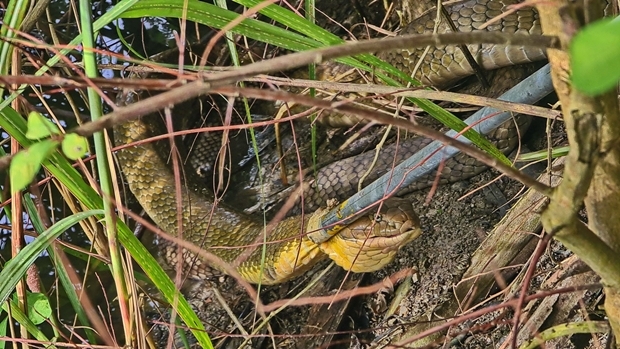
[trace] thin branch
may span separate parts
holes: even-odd
[[[333,295],[304,297],[293,300],[289,299],[283,299],[264,305],[262,310],[266,313],[273,311],[285,305],[290,306],[298,306],[320,304],[328,304],[337,302],[357,296],[375,293],[386,287],[386,285],[393,285],[408,276],[410,276],[417,272],[415,269],[405,269],[387,277],[383,281],[367,286],[354,288],[349,290],[345,290]]]
[[[487,97],[470,95],[452,92],[416,88],[412,89],[375,84],[340,83],[336,82],[282,78],[273,76],[261,75],[254,78],[247,79],[247,81],[263,82],[267,81],[277,86],[310,87],[320,89],[328,89],[343,92],[358,92],[435,100],[469,104],[479,106],[488,106],[500,110],[554,119],[562,115],[559,111],[541,107],[505,101]],[[92,78],[91,81],[98,86],[104,88],[122,88],[155,91],[166,91],[183,86],[188,83],[178,79],[154,79]],[[7,84],[31,84],[45,86],[57,86],[64,89],[75,89],[89,87],[88,82],[79,77],[74,77],[19,75],[21,76],[0,76],[0,82]]]
[[[331,102],[285,92],[281,91],[269,91],[247,88],[224,87],[213,90],[216,92],[227,95],[240,96],[274,101],[279,100],[285,100],[307,106],[314,106],[320,108],[346,113],[355,114],[366,119],[385,125],[390,124],[428,138],[434,139],[443,143],[449,145],[474,158],[488,166],[492,167],[505,174],[542,193],[547,196],[551,194],[552,188],[522,173],[517,169],[501,162],[484,152],[470,145],[465,144],[440,132],[425,126],[413,123],[407,120],[393,118],[369,109],[353,106],[339,102]]]
[[[559,39],[551,36],[516,34],[509,34],[497,32],[471,32],[469,33],[456,33],[409,35],[405,35],[384,39],[375,39],[332,46],[324,48],[300,52],[274,58],[266,61],[262,61],[225,72],[209,74],[204,77],[215,86],[223,84],[230,84],[242,79],[256,75],[297,68],[313,63],[319,63],[336,58],[370,52],[388,51],[409,48],[463,44],[491,44],[523,46],[545,48],[559,48]]]

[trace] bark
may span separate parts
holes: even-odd
[[[618,345],[620,337],[620,264],[617,259],[620,254],[620,183],[620,149],[618,145],[620,122],[617,94],[615,90],[597,97],[588,97],[573,89],[569,84],[570,58],[566,50],[572,37],[582,25],[577,18],[597,18],[592,5],[601,7],[601,1],[581,6],[564,1],[541,3],[538,7],[544,34],[559,36],[563,49],[548,50],[549,58],[552,65],[552,75],[557,93],[561,102],[571,150],[567,158],[563,182],[554,192],[542,218],[544,228],[568,247],[600,275],[605,286],[606,298],[605,308]],[[579,220],[577,214],[584,202],[587,210],[589,220],[588,227]]]

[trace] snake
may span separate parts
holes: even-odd
[[[421,233],[419,220],[409,203],[404,199],[390,198],[383,203],[378,211],[370,213],[359,218],[333,239],[317,245],[309,240],[305,233],[318,229],[318,215],[293,216],[280,221],[270,234],[265,246],[265,259],[261,258],[263,250],[259,248],[235,268],[247,282],[269,285],[284,282],[302,273],[327,256],[344,268],[357,273],[378,270],[392,260],[399,248],[417,237]],[[207,190],[188,183],[181,194],[183,238],[205,248],[227,263],[231,263],[264,232],[264,225],[262,220],[235,210],[224,203],[215,203],[213,194]],[[170,167],[162,156],[162,147],[152,143],[145,143],[120,150],[117,156],[130,189],[146,212],[163,231],[170,233],[177,231],[178,225],[175,195],[176,181]],[[179,257],[177,245],[163,241],[160,252],[170,267],[178,263],[195,260],[188,267],[187,276],[197,279],[203,279],[217,275],[216,270],[186,250]],[[119,144],[129,144],[146,139],[156,134],[153,119],[148,122],[143,118],[114,127],[114,139]]]
[[[118,152],[117,157],[130,190],[147,213],[160,229],[174,236],[182,227],[182,238],[219,257],[223,262],[233,265],[242,278],[251,283],[272,284],[282,283],[302,274],[321,260],[329,258],[345,269],[355,272],[371,272],[382,268],[394,259],[398,250],[421,234],[420,221],[409,201],[392,197],[381,203],[378,208],[363,215],[329,240],[315,245],[306,234],[318,228],[317,221],[324,210],[319,207],[329,198],[345,199],[354,192],[361,175],[370,164],[374,155],[366,153],[339,161],[320,170],[313,186],[305,193],[306,209],[315,212],[307,215],[296,215],[283,219],[267,233],[263,220],[238,211],[222,202],[216,202],[213,193],[189,180],[185,181],[181,194],[176,192],[176,181],[168,161],[169,153],[156,143],[138,142],[163,132],[151,115],[113,127],[116,145],[128,146]],[[427,85],[444,86],[472,73],[472,69],[466,61],[463,53],[456,47],[446,46],[431,49],[425,56],[415,77]],[[513,0],[466,0],[445,7],[459,31],[471,31],[517,2]],[[491,69],[545,59],[544,51],[502,46],[468,45],[469,49],[482,67]],[[187,249],[180,250],[176,244],[163,239],[160,243],[160,253],[165,263],[171,270],[179,263],[185,263],[182,269],[190,278],[202,279],[220,275],[224,268],[209,263]],[[523,8],[505,17],[484,30],[520,33],[540,33],[540,27],[535,9]],[[412,138],[391,146],[385,147],[375,170],[366,180],[370,181],[389,170],[393,163],[409,156],[431,141],[421,138]],[[457,156],[446,163],[441,180],[449,182],[465,179],[486,169],[470,158]],[[514,148],[518,141],[516,129],[524,130],[530,122],[524,119],[500,129],[488,138],[502,151],[508,152]],[[422,55],[423,49],[390,51],[380,57],[404,71],[410,71]],[[427,11],[405,26],[401,33],[425,33],[435,27],[435,11]],[[243,253],[247,247],[255,245],[257,240],[264,242],[246,257]],[[450,31],[444,18],[437,32]],[[411,190],[427,186],[426,180],[405,190]],[[177,212],[177,196],[181,199],[182,212]],[[403,0],[409,5],[418,0]]]

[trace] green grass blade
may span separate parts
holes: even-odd
[[[36,339],[43,342],[50,342],[50,340],[28,317],[20,308],[18,304],[14,301],[10,299],[9,303],[4,302],[2,306],[3,310],[8,312],[8,304],[10,304],[10,312],[12,316],[20,325],[25,327],[30,334]],[[50,346],[46,348],[57,348],[54,346]]]
[[[323,46],[320,42],[290,31],[253,19],[246,19],[231,30],[232,32],[249,37],[249,38],[291,50],[298,51],[306,50]],[[214,5],[202,2],[190,2],[187,7],[187,20],[193,21],[198,23],[220,29],[237,18],[239,14],[219,7]],[[142,0],[130,9],[121,14],[122,18],[139,18],[147,16],[156,16],[172,18],[182,18],[184,1],[180,0],[165,1],[161,0]]]
[[[311,37],[325,45],[337,45],[345,42],[343,39],[308,20],[283,7],[272,4],[260,10],[259,12],[275,21],[309,37]],[[236,2],[249,8],[253,7],[263,2],[262,0],[233,0]]]
[[[77,315],[81,325],[84,329],[90,343],[97,343],[97,341],[94,333],[91,329],[90,322],[86,313],[82,306],[74,286],[69,277],[64,265],[61,263],[55,263],[55,272],[58,277],[70,303]],[[36,207],[30,195],[23,195],[23,203],[34,228],[36,232],[40,234],[45,231],[45,226],[38,215]],[[56,254],[53,247],[48,247],[47,250],[51,260],[57,261]]]
[[[27,270],[34,262],[38,258],[42,251],[46,249],[52,241],[65,231],[78,222],[89,217],[102,214],[103,210],[91,210],[77,213],[63,219],[58,222],[44,232],[32,242],[24,247],[17,255],[6,263],[0,273],[0,303],[4,303],[7,300],[21,278],[23,278]]]
[[[115,224],[117,217],[111,200],[102,200],[105,214],[104,219],[105,236],[107,237],[110,256],[110,266],[117,294],[117,300],[121,316],[121,321],[125,338],[132,338],[131,326],[128,322],[131,318],[128,302],[129,297],[124,273],[123,260],[117,240],[117,230]],[[94,40],[96,35],[93,29],[92,20],[91,5],[89,0],[79,0],[79,17],[84,48],[83,61],[86,76],[91,79],[99,77],[99,73],[97,63],[96,48]],[[108,149],[103,130],[93,134],[93,140],[95,148],[97,172],[100,187],[104,197],[114,197],[114,192],[107,153]],[[91,118],[94,122],[100,119],[103,114],[101,99],[96,88],[87,87],[87,100]]]
[[[0,42],[0,75],[6,75],[9,73],[11,66],[11,54],[13,51],[14,47],[9,40],[17,36],[15,29],[19,29],[29,8],[29,2],[26,0],[13,0],[8,2],[8,5],[4,14],[2,25],[0,28],[0,37],[4,38]],[[3,86],[0,86],[0,94],[3,94]]]

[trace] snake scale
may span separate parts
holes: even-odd
[[[274,284],[286,281],[302,273],[321,259],[328,257],[346,269],[356,272],[367,272],[380,269],[393,259],[398,249],[414,239],[420,234],[419,221],[410,204],[401,199],[391,198],[384,202],[379,212],[370,212],[347,227],[342,233],[318,246],[303,235],[313,229],[315,218],[311,219],[309,215],[289,217],[278,223],[268,236],[264,264],[261,265],[262,248],[258,248],[236,268],[243,278],[252,283]],[[236,211],[222,203],[214,204],[213,194],[186,182],[187,186],[182,192],[182,226],[184,239],[206,249],[228,263],[233,263],[241,254],[245,247],[252,244],[264,231],[263,221]],[[130,189],[148,214],[162,230],[173,235],[178,229],[174,177],[167,163],[168,153],[162,155],[162,150],[152,143],[142,143],[119,151],[118,158]],[[363,154],[337,162],[320,170],[315,187],[305,194],[308,199],[306,209],[317,210],[318,204],[332,198],[344,199],[353,193],[361,174],[368,166],[372,155]],[[431,50],[425,57],[416,77],[429,85],[443,86],[473,73],[460,50],[454,47],[438,47]],[[476,30],[481,24],[502,12],[516,1],[506,0],[467,0],[445,7],[460,31]],[[471,52],[484,68],[489,69],[544,59],[544,52],[498,46],[469,45]],[[162,240],[161,246],[163,259],[172,267],[178,262],[186,262],[184,269],[190,277],[200,279],[214,275],[214,269],[188,251],[179,258],[177,245]],[[500,30],[506,32],[541,33],[535,10],[526,8],[504,17],[499,23],[488,26],[485,30]],[[162,132],[147,117],[115,127],[114,134],[116,145],[127,145]],[[400,161],[429,142],[419,137],[399,143],[397,152],[394,146],[387,147],[372,177],[377,177],[388,170],[395,160]],[[484,170],[471,159],[458,157],[446,164],[443,174],[446,181],[457,181]],[[416,49],[389,52],[381,57],[404,71],[411,70],[423,50]],[[435,22],[434,11],[428,11],[404,28],[403,33],[420,33],[432,30]],[[510,151],[518,141],[513,127],[499,130],[490,137],[502,151]],[[438,32],[449,31],[443,20]],[[414,4],[415,0],[402,0],[407,4]],[[523,121],[520,126],[527,127],[528,121]],[[408,189],[427,185],[423,183]]]

